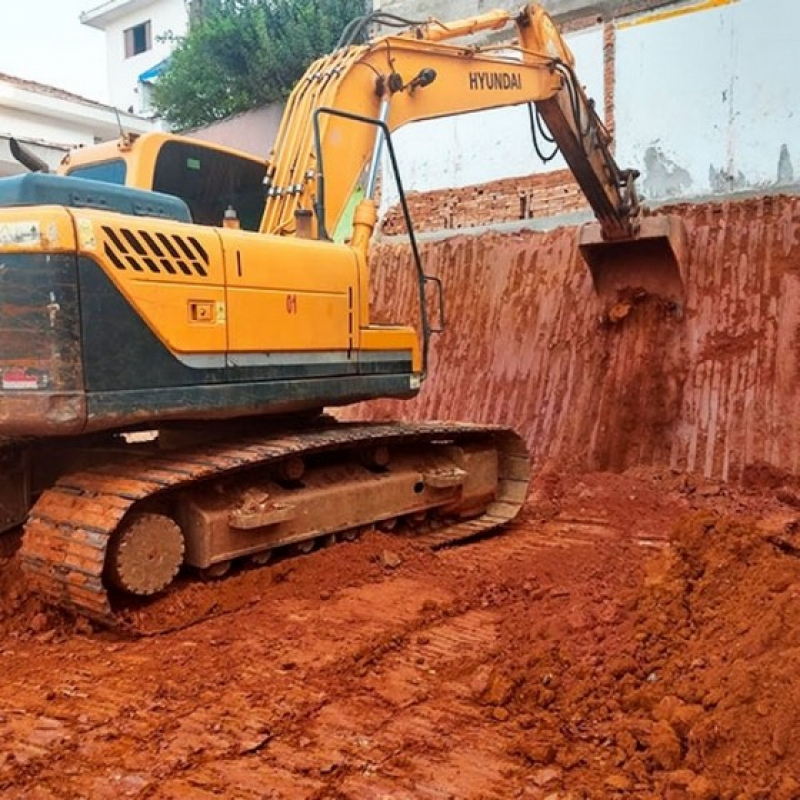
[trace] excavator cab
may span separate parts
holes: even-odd
[[[140,135],[124,134],[120,139],[74,150],[65,156],[58,170],[62,175],[147,190],[180,198],[189,207],[192,221],[199,225],[222,226],[228,209],[235,211],[241,229],[258,231],[266,200],[264,187],[267,165],[265,159],[218,144],[157,131]]]

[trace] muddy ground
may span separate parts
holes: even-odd
[[[737,489],[665,471],[539,475],[522,518],[493,539],[432,553],[407,536],[376,533],[305,556],[233,575],[220,584],[185,584],[152,611],[161,626],[179,629],[145,639],[129,640],[47,611],[26,594],[13,559],[3,569],[0,674],[0,793],[9,798],[527,798],[775,798],[800,798],[800,556],[800,495],[791,480],[771,470],[752,469]]]

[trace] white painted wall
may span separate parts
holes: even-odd
[[[151,122],[123,113],[117,116],[113,108],[77,98],[43,85],[11,78],[0,79],[0,175],[15,174],[25,170],[11,156],[8,143],[11,136],[27,145],[52,168],[56,167],[65,152],[71,148],[117,138],[120,122],[127,131],[141,133],[153,127]]]
[[[718,3],[685,0],[616,20],[615,105],[616,156],[620,165],[641,170],[640,191],[650,201],[689,199],[746,190],[760,191],[800,184],[800,81],[796,76],[796,33],[800,28],[800,0],[722,0]],[[560,160],[544,167],[538,164],[531,146],[525,109],[519,108],[416,124],[395,134],[406,189],[426,191],[470,185],[564,167]],[[601,27],[566,36],[577,57],[577,73],[592,97],[603,99],[603,40]],[[382,210],[398,200],[393,187],[386,186]],[[414,11],[412,0],[404,0],[406,11]]]
[[[131,3],[131,11],[126,11],[123,4],[123,13],[114,15],[105,25],[107,70],[110,103],[124,110],[130,109],[137,114],[149,113],[149,109],[137,84],[138,76],[160,62],[170,54],[173,46],[168,42],[158,40],[169,31],[177,36],[183,35],[187,29],[188,17],[184,0],[152,0],[146,3]],[[125,57],[124,30],[151,20],[152,30],[152,49],[129,58]]]
[[[619,25],[617,45],[616,109],[618,161],[626,165],[635,165],[642,170],[641,190],[648,199],[686,198],[746,189],[762,189],[795,183],[800,165],[800,87],[796,67],[796,34],[800,27],[800,3],[795,0],[740,0],[726,5],[666,19],[645,16]]]
[[[392,137],[406,191],[428,191],[479,184],[499,179],[563,169],[566,165],[560,156],[546,164],[540,162],[533,147],[527,107],[519,106],[415,123],[398,130]],[[596,99],[598,113],[603,117],[603,28],[595,27],[565,37],[576,58],[576,71],[590,96]],[[388,160],[384,159],[385,182],[381,202],[382,212],[397,202],[397,193],[390,176]],[[439,88],[434,82],[430,90]],[[549,150],[546,142],[542,149]]]

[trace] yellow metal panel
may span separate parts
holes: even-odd
[[[220,241],[217,229],[159,219],[125,216],[113,213],[90,210],[74,211],[79,253],[92,257],[99,264],[154,334],[174,353],[224,353],[227,347],[225,273]]]
[[[0,252],[42,251],[51,252],[73,251],[75,246],[75,239],[71,216],[60,207],[39,206],[35,207],[3,207],[3,217],[0,223]]]
[[[197,225],[147,217],[136,217],[108,212],[89,210],[76,210],[74,214],[78,236],[79,251],[96,256],[100,255],[113,271],[121,274],[132,272],[139,281],[183,283],[224,286],[225,274],[218,229]],[[138,271],[132,262],[143,268]]]
[[[412,364],[414,371],[421,371],[421,358],[418,339],[417,335],[413,328],[402,326],[370,326],[361,330],[361,351],[390,351],[409,350],[412,354]]]
[[[223,354],[226,349],[225,294],[224,287],[203,286],[195,287],[185,284],[134,280],[124,284],[124,292],[146,323],[171,351],[179,353],[208,353]]]
[[[347,294],[330,294],[249,288],[251,289],[230,289],[228,295],[230,352],[275,352],[346,350],[355,347],[355,336],[350,334],[350,308]]]
[[[359,261],[349,247],[294,238],[271,236],[251,232],[226,230],[222,235],[228,287],[228,321],[229,351],[234,352],[300,351],[353,349],[358,347],[359,305]]]

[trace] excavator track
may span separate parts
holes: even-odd
[[[275,435],[261,435],[174,450],[154,452],[60,476],[56,484],[42,494],[32,508],[24,532],[20,558],[33,588],[54,605],[86,616],[108,627],[126,628],[104,579],[108,574],[108,550],[115,533],[132,512],[165,495],[296,457],[378,446],[414,446],[441,441],[458,443],[491,439],[497,454],[497,484],[494,500],[471,519],[461,520],[420,536],[435,549],[481,536],[515,518],[525,499],[530,475],[526,446],[518,435],[503,427],[444,423],[338,423]]]

